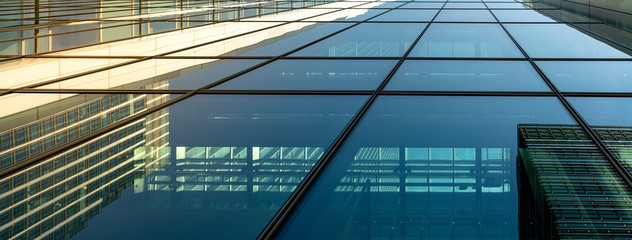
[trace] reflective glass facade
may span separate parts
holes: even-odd
[[[632,238],[632,84],[632,33],[625,21],[632,12],[605,4],[570,1],[524,0],[285,1],[143,0],[25,0],[0,2],[0,239],[593,239]],[[617,12],[615,21],[581,8]]]

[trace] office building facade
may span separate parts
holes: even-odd
[[[0,239],[427,239],[605,239],[629,237],[632,182],[629,129],[632,125],[632,34],[625,20],[631,13],[618,8],[616,20],[603,18],[598,12],[613,11],[611,5],[565,1],[464,0],[400,1],[238,1],[180,0],[54,1],[27,0],[0,2],[0,214]],[[582,9],[600,9],[587,14]]]

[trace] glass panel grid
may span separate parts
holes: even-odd
[[[614,6],[595,3],[494,0],[348,1],[273,1],[137,0],[127,1],[55,0],[47,1],[10,1],[0,4],[0,78],[5,80],[0,90],[0,239],[94,239],[226,238],[287,237],[286,233],[299,231],[307,238],[409,238],[494,239],[545,238],[614,238],[629,235],[630,184],[630,127],[625,118],[625,107],[607,97],[632,97],[627,85],[631,46],[629,22]],[[315,211],[315,222],[330,225],[327,232],[299,230],[313,225],[295,226],[271,217],[285,204],[304,202],[297,213],[281,212],[290,222],[301,220],[301,211]],[[325,212],[310,204],[318,191],[333,199]],[[317,178],[310,169],[321,165],[329,172]],[[266,224],[287,232],[260,232]],[[308,190],[288,199],[300,184]],[[385,108],[386,99],[402,100]],[[365,126],[376,119],[380,122],[370,129]],[[169,227],[148,228],[140,224]],[[624,171],[613,168],[619,162]],[[543,203],[534,196],[545,196]]]

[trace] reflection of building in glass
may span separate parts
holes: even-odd
[[[434,239],[602,238],[630,236],[630,168],[614,171],[610,164],[630,159],[626,128],[594,128],[604,139],[584,137],[581,128],[591,136],[591,111],[576,110],[575,100],[631,97],[629,32],[537,1],[496,0],[492,1],[404,0],[337,1],[323,0],[295,1],[125,0],[33,0],[0,2],[0,239],[194,239],[205,238],[228,239]],[[516,132],[516,124],[551,124],[559,126],[525,125]]]
[[[333,219],[344,225],[347,232],[318,233],[319,237],[351,236],[372,239],[392,236],[416,238],[469,237],[479,238],[488,237],[511,238],[513,233],[509,231],[515,223],[513,219],[506,219],[504,211],[513,209],[511,184],[513,172],[508,148],[420,147],[360,147],[355,154],[348,169],[331,170],[338,182],[331,181],[332,199],[323,202],[328,212],[325,218],[314,221],[318,224]],[[329,181],[324,181],[323,185],[329,185]]]
[[[146,178],[144,189],[137,189],[142,185],[137,185],[136,192],[147,191],[166,191],[179,192],[183,191],[236,192],[254,193],[259,192],[292,192],[303,177],[323,154],[324,149],[320,147],[175,147],[175,158]]]
[[[65,239],[84,228],[87,221],[103,207],[118,198],[119,192],[132,184],[133,179],[141,176],[164,164],[170,153],[168,147],[168,109],[163,109],[117,130],[98,137],[45,161],[37,163],[17,173],[13,173],[0,180],[0,238],[5,239],[21,238],[32,239],[44,237],[52,239]],[[147,109],[169,99],[169,95],[129,94],[112,94],[92,99],[80,105],[6,131],[2,135],[2,169],[95,131],[130,115]]]
[[[632,15],[629,14],[632,12],[632,2],[623,0],[603,1],[587,1],[557,0],[540,0],[539,2],[563,9],[568,11],[586,16],[600,21],[606,23],[630,30],[632,30]]]
[[[351,11],[332,12],[332,9],[313,9],[289,11],[291,7],[279,13],[250,19],[243,22],[223,22],[208,25],[214,21],[204,22],[203,26],[162,34],[92,45],[87,43],[78,43],[72,48],[51,53],[55,55],[74,56],[101,56],[94,58],[47,58],[17,59],[13,61],[5,61],[0,57],[0,75],[13,81],[0,81],[0,89],[18,88],[38,84],[58,78],[64,78],[86,71],[100,68],[109,70],[93,74],[88,74],[66,80],[62,83],[44,84],[40,87],[47,89],[89,89],[116,88],[137,89],[169,79],[179,75],[228,62],[233,60],[223,60],[205,57],[219,55],[240,55],[250,51],[266,47],[274,49],[274,43],[309,31],[325,24],[316,22],[297,22],[293,24],[283,24],[276,22],[285,19],[300,19],[325,14],[319,17],[318,21],[329,21],[349,18],[366,13],[367,9],[355,9]],[[2,96],[0,118],[31,108],[57,101],[68,96],[64,94],[57,95],[51,94],[34,99],[27,95],[14,94]],[[141,56],[164,55],[168,53],[172,55],[198,56],[203,58],[197,59],[176,58],[172,59],[149,59],[125,66],[109,69],[114,66],[132,60],[125,57],[119,59],[115,57],[130,56]],[[302,2],[296,2],[295,9],[302,5],[322,4],[326,2]],[[204,46],[188,51],[177,50],[192,45]],[[292,5],[287,2],[275,1],[274,5]],[[78,32],[79,36],[75,36],[70,38],[83,40],[82,32]],[[242,11],[229,8],[221,8],[227,11]],[[349,3],[341,3],[333,7],[341,7]],[[262,9],[268,9],[262,2]],[[104,31],[109,28],[95,28]],[[0,37],[0,47],[3,42]],[[38,69],[37,73],[31,70]]]
[[[444,236],[446,231],[465,236],[483,231],[489,236],[503,237],[503,228],[507,225],[503,210],[512,206],[497,206],[512,203],[500,199],[511,198],[510,181],[514,177],[508,148],[433,148],[411,147],[362,147],[358,151],[349,170],[344,171],[335,189],[336,202],[341,207],[348,204],[362,206],[347,215],[335,215],[337,221],[351,223],[355,232],[364,232],[367,237],[386,237],[398,230],[397,236],[416,236],[433,237]],[[135,194],[148,194],[151,203],[164,203],[164,206],[151,206],[158,208],[191,208],[214,209],[228,211],[232,209],[268,209],[278,198],[288,196],[325,151],[322,147],[175,147],[175,155],[170,162],[143,179],[144,185],[135,183]],[[177,192],[186,196],[166,201],[158,199],[169,197],[159,192]],[[403,222],[400,229],[391,229],[394,220]],[[496,204],[485,205],[481,202],[492,202]]]
[[[576,238],[584,239],[607,238],[628,238],[632,233],[630,226],[632,222],[632,192],[586,135],[580,127],[572,126],[519,125],[521,159],[520,163],[521,171],[519,178],[521,196],[520,221],[522,232],[525,236],[547,239],[552,238]],[[608,127],[595,128],[603,140],[615,140],[629,146],[632,142],[628,141],[632,128]]]
[[[154,34],[186,29],[211,23],[222,22],[278,13],[331,2],[322,0],[314,1],[281,1],[277,0],[259,1],[250,1],[232,0],[226,1],[204,0],[146,0],[104,1],[88,0],[81,3],[69,4],[61,8],[57,6],[51,0],[36,0],[32,1],[16,1],[6,5],[0,16],[7,21],[0,21],[0,28],[3,36],[0,40],[0,55],[15,55],[45,52],[86,45],[145,36]],[[85,5],[93,5],[90,9],[86,9]]]

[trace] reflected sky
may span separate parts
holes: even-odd
[[[515,45],[498,24],[467,24],[445,23],[433,23],[429,27],[415,47],[409,56],[412,57],[475,57],[479,58],[492,57],[523,57]]]
[[[560,91],[577,92],[632,92],[632,62],[579,61],[568,62],[562,61],[538,61],[537,65],[555,85]]]
[[[413,21],[424,22],[424,21],[428,22],[437,14],[438,10],[420,10],[418,9],[414,10],[410,10],[402,9],[400,10],[396,9],[391,11],[370,20],[371,21],[408,21],[415,22]]]
[[[338,56],[343,57],[397,57],[402,56],[426,25],[422,23],[364,23],[359,25],[310,46],[291,55],[292,56],[327,56],[334,57]]]
[[[496,22],[495,18],[491,14],[488,10],[449,10],[443,9],[445,10],[441,10],[439,14],[434,21],[437,22]]]
[[[170,78],[168,87],[171,89],[196,89],[209,84],[238,72],[246,68],[248,68],[264,61],[265,60],[255,60],[242,59],[238,60],[217,60],[203,66],[200,66],[201,70],[191,69],[193,72],[184,74],[178,77]]]
[[[409,90],[432,91],[549,91],[548,87],[528,62],[516,61],[461,61],[455,60],[443,61],[407,60],[397,71],[384,90]]]
[[[472,9],[470,8],[479,9],[486,9],[487,7],[481,2],[462,3],[454,2],[449,2],[443,7],[448,9],[453,8],[465,8]]]
[[[632,127],[632,109],[630,109],[630,104],[632,104],[632,98],[593,97],[569,97],[568,100],[586,120],[588,124],[595,126],[621,126]]]
[[[518,239],[518,209],[516,185],[517,125],[529,123],[546,124],[573,124],[573,120],[555,98],[483,97],[420,97],[386,96],[378,99],[338,153],[281,234],[281,239],[326,239],[341,236],[352,238],[384,237],[413,238],[487,239],[491,238]]]
[[[632,58],[631,56],[613,47],[567,25],[563,24],[505,24],[506,28],[527,53],[531,58]],[[568,39],[574,39],[569,42]],[[547,36],[546,38],[541,36]]]
[[[357,61],[349,60],[278,60],[274,62],[243,75],[213,88],[214,89],[267,89],[272,90],[276,89],[283,90],[375,90],[394,66],[396,62],[395,60],[361,60]]]
[[[493,9],[499,9],[497,8],[504,9],[523,9],[528,8],[528,7],[520,3],[512,2],[498,2],[484,1],[488,8]]]

